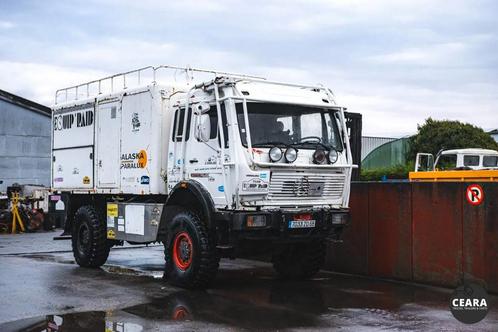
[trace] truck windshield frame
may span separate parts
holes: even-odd
[[[278,146],[282,147],[294,145],[304,149],[315,149],[317,145],[335,149],[340,152],[344,151],[344,146],[338,123],[337,114],[339,110],[318,107],[266,102],[247,102],[247,110],[252,147],[267,147]],[[247,148],[246,125],[244,117],[243,103],[237,102],[235,105],[241,141],[242,145]]]

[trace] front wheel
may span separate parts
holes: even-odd
[[[74,218],[72,230],[72,249],[77,264],[83,267],[99,267],[105,263],[108,257],[111,245],[107,239],[106,230],[106,225],[101,220],[97,212],[94,207],[89,205],[80,207],[77,211]]]
[[[280,278],[285,279],[303,279],[310,278],[316,274],[320,269],[324,262],[326,253],[326,246],[324,240],[317,240],[309,243],[302,243],[288,244],[281,247],[276,250],[273,256],[273,265]]]
[[[168,280],[174,285],[186,288],[206,288],[214,278],[217,272],[219,263],[219,258],[217,254],[213,236],[210,235],[206,226],[200,219],[197,214],[179,207],[168,207],[167,217],[168,227],[168,239],[165,243],[165,256],[166,264],[165,275]]]

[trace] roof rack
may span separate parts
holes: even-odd
[[[167,69],[172,70],[180,70],[185,72],[188,82],[193,81],[193,72],[204,73],[210,73],[216,76],[227,76],[242,79],[254,79],[263,81],[267,78],[251,75],[234,73],[212,70],[187,67],[183,67],[166,65],[161,65],[156,67],[152,66],[148,66],[125,72],[116,74],[80,84],[57,90],[55,94],[55,105],[57,105],[62,94],[64,102],[65,102],[78,100],[82,91],[84,98],[87,98],[104,93],[103,88],[103,83],[109,83],[110,89],[105,91],[110,93],[114,92],[115,84],[117,80],[122,81],[122,89],[127,89],[127,77],[134,75],[136,75],[136,81],[138,85],[142,85],[142,74],[145,72],[150,71],[152,75],[152,81],[149,82],[155,85],[158,71]],[[93,84],[97,86],[97,92],[92,94],[90,92],[90,88]],[[68,97],[70,92],[75,93],[72,98]]]

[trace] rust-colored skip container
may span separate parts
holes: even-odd
[[[498,182],[436,182],[375,183],[356,183],[352,185],[351,200],[351,226],[345,231],[343,242],[331,244],[326,267],[330,270],[411,281],[449,287],[455,287],[465,278],[482,282],[490,292],[498,293]],[[472,199],[471,190],[476,187],[483,190],[478,199]]]

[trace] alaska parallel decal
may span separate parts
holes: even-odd
[[[147,152],[144,150],[140,150],[139,152],[131,153],[123,153],[121,156],[121,169],[138,168],[145,168],[147,164]]]

